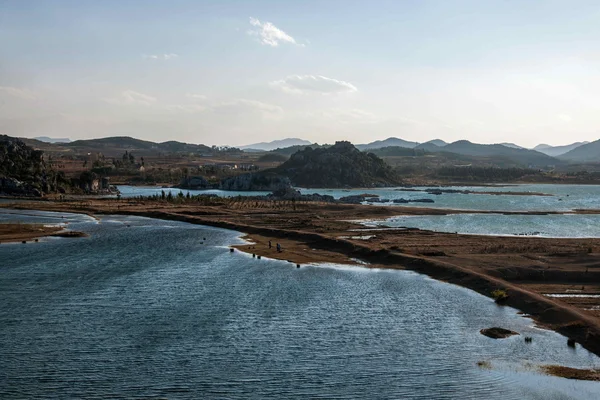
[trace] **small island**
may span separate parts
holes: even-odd
[[[71,231],[66,231],[62,226],[38,224],[16,223],[0,223],[0,243],[13,242],[21,242],[35,240],[44,237],[52,236],[61,237],[82,237],[87,235],[83,232]]]

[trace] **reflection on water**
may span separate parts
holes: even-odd
[[[240,253],[229,253],[226,245],[241,242],[238,233],[182,223],[132,217],[106,216],[98,221],[79,215],[29,212],[25,215],[2,215],[2,219],[48,222],[67,219],[71,228],[91,233],[89,238],[57,239],[26,245],[0,244],[0,398],[313,398],[506,399],[583,399],[600,397],[600,385],[540,375],[532,366],[557,363],[575,367],[600,367],[600,359],[580,348],[568,349],[565,338],[553,332],[535,328],[529,319],[519,317],[514,309],[498,306],[491,300],[466,289],[438,282],[412,272],[320,265],[297,269],[289,263],[265,259],[257,260]],[[479,334],[480,328],[500,326],[520,332],[521,336],[495,341]],[[477,367],[478,361],[488,361],[492,369]],[[523,335],[534,337],[531,344],[523,343]]]
[[[163,191],[166,194],[171,193],[175,196],[181,192],[185,194],[190,193],[190,195],[216,195],[220,197],[254,196],[264,196],[272,192],[266,191],[227,191],[214,189],[204,190],[193,190],[174,188],[164,188],[153,186],[137,186],[119,185],[117,187],[121,193],[121,197],[126,198],[140,196],[146,196],[161,195]]]
[[[409,192],[401,188],[336,189],[299,189],[304,194],[317,193],[331,195],[336,198],[365,193],[377,195],[381,199],[393,200],[402,198],[411,200],[424,198],[434,200],[434,203],[421,203],[399,204],[391,203],[377,204],[373,206],[444,208],[449,209],[483,211],[571,211],[575,209],[600,209],[600,185],[566,185],[544,184],[527,184],[521,185],[481,187],[463,186],[446,187],[442,189],[467,190],[478,192],[524,192],[549,194],[549,196],[505,195],[445,193],[441,195],[435,195],[423,192],[415,192],[414,189],[427,189],[427,187],[417,188],[410,188]],[[165,189],[154,187],[118,186],[123,197],[160,195],[161,191],[171,191],[175,196],[181,189]],[[183,194],[189,192],[193,195],[202,194],[213,194],[222,197],[249,196],[262,196],[270,192],[239,192],[215,190],[183,190]]]
[[[423,192],[405,191],[401,188],[370,189],[354,189],[350,190],[330,189],[303,189],[302,193],[315,193],[328,194],[337,198],[350,195],[364,193],[375,194],[381,198],[390,200],[403,198],[411,200],[424,198],[434,200],[434,203],[387,204],[386,206],[401,207],[405,206],[414,207],[439,208],[463,210],[488,211],[570,211],[576,209],[600,209],[600,185],[566,185],[544,184],[526,184],[520,185],[482,187],[460,186],[446,187],[442,189],[467,190],[478,192],[524,192],[549,194],[552,196],[504,195],[473,194],[445,193],[441,195],[434,195]],[[421,187],[412,189],[426,189],[426,187]]]

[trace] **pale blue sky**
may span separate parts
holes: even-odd
[[[286,137],[299,137],[322,143],[345,139],[360,143],[395,136],[414,141],[466,139],[480,143],[513,142],[531,147],[539,143],[559,144],[600,139],[600,1],[221,1],[179,0],[164,1],[0,0],[0,133],[27,137],[44,136],[79,138],[125,135],[157,141],[176,140],[197,143],[238,145]]]

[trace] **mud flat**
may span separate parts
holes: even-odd
[[[596,381],[600,381],[600,370],[586,369],[579,369],[556,365],[547,365],[540,368],[546,374],[569,379],[585,380]]]
[[[14,208],[94,214],[122,214],[172,220],[236,230],[247,234],[252,243],[237,248],[248,253],[290,261],[299,264],[315,262],[356,263],[368,263],[367,267],[374,268],[409,269],[474,290],[491,298],[495,290],[502,290],[508,295],[503,304],[519,309],[535,320],[538,324],[557,331],[600,356],[600,317],[594,307],[600,304],[600,298],[586,298],[585,308],[566,298],[545,296],[549,284],[554,293],[567,293],[575,287],[584,285],[586,291],[596,292],[600,290],[600,239],[561,239],[530,237],[502,237],[452,234],[409,229],[393,229],[373,232],[350,220],[382,218],[397,215],[440,215],[454,211],[448,210],[401,207],[379,207],[308,202],[293,202],[264,200],[214,199],[179,200],[177,204],[153,200],[120,200],[112,199],[79,201],[18,203]],[[284,248],[280,254],[275,248],[277,242]],[[270,239],[273,247],[267,247]]]
[[[44,237],[63,237],[67,238],[80,237],[85,237],[88,235],[82,232],[66,230],[62,226],[22,223],[0,223],[0,243],[4,243],[30,241],[35,241]]]
[[[64,229],[58,226],[50,226],[39,224],[15,223],[0,223],[0,242],[4,243],[9,242],[17,242],[34,240],[43,237],[57,234]]]

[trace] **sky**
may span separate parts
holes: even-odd
[[[23,137],[50,136],[77,139],[125,135],[152,141],[174,140],[211,145],[242,145],[292,136],[324,144],[343,139],[360,144],[392,137],[421,142],[439,138],[449,142],[464,139],[479,143],[513,142],[530,148],[540,143],[555,145],[600,139],[600,2],[596,0],[497,1],[311,0],[296,1],[124,0],[0,0],[0,133]]]

